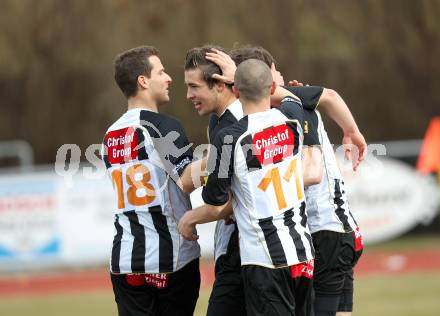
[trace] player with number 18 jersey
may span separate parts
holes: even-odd
[[[115,79],[127,99],[127,111],[106,130],[102,150],[102,157],[113,185],[115,204],[113,211],[115,230],[110,263],[111,279],[119,316],[162,315],[189,316],[193,314],[198,296],[200,281],[199,264],[200,248],[197,242],[184,240],[177,230],[177,222],[191,206],[188,194],[182,190],[190,188],[188,181],[193,152],[182,127],[177,120],[158,113],[158,106],[169,102],[168,89],[172,78],[166,73],[155,48],[150,46],[143,46],[123,52],[115,59]]]

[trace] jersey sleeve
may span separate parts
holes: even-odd
[[[170,118],[162,123],[157,127],[161,135],[155,135],[154,142],[155,147],[167,170],[166,171],[171,174],[180,177],[185,169],[193,160],[193,154],[192,145],[188,140],[185,131],[178,120]]]
[[[312,111],[306,110],[304,112],[304,124],[303,128],[304,134],[304,145],[309,146],[320,145],[318,128],[319,124],[319,120],[316,111]]]
[[[297,96],[301,101],[304,109],[309,110],[315,110],[317,107],[322,94],[324,89],[323,87],[315,86],[295,86],[293,87],[289,86],[287,87],[283,87],[285,88]]]
[[[233,173],[233,146],[230,145],[232,136],[228,134],[227,129],[225,129],[217,134],[213,142],[215,149],[215,153],[210,153],[216,155],[216,163],[214,171],[208,176],[207,182],[202,191],[202,197],[205,203],[212,205],[223,205],[228,201],[231,184],[231,180]]]
[[[303,126],[304,120],[304,111],[301,104],[296,100],[290,97],[285,97],[281,102],[280,106],[275,109],[277,109],[290,119],[294,119],[298,120],[301,126]]]

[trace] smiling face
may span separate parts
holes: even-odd
[[[164,68],[158,56],[152,56],[148,58],[152,68],[150,78],[148,78],[149,86],[149,90],[152,100],[155,101],[157,105],[161,105],[166,103],[170,101],[169,94],[169,87],[172,81],[171,77],[166,73]]]
[[[200,68],[194,69],[189,69],[185,71],[185,84],[187,87],[187,97],[193,104],[195,109],[198,113],[201,116],[216,112],[219,106],[219,94],[217,90],[216,84],[214,84],[212,88],[209,88],[207,82],[203,80],[202,76],[202,72]]]

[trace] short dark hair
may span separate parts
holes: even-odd
[[[235,86],[240,93],[240,98],[249,101],[253,101],[257,102],[270,95],[270,90],[272,83],[272,74],[270,69],[264,61],[256,59],[247,59],[240,64],[237,68],[234,79],[235,83]]]
[[[137,80],[138,76],[143,75],[150,77],[151,75],[152,66],[149,60],[149,57],[154,56],[158,56],[158,50],[152,46],[141,46],[122,52],[121,54],[117,55],[114,61],[114,78],[119,87],[127,98],[130,97],[135,96],[137,92]]]
[[[255,59],[263,61],[270,68],[272,64],[276,64],[274,57],[264,48],[260,46],[245,46],[231,50],[229,54],[234,61],[237,66],[246,60],[251,59]]]
[[[212,88],[217,81],[217,80],[212,78],[212,74],[218,74],[222,75],[221,69],[218,65],[213,62],[206,59],[206,53],[211,52],[215,49],[226,52],[223,48],[218,46],[212,45],[205,45],[205,46],[193,48],[188,51],[185,58],[184,70],[200,69],[202,73],[202,79],[207,83],[209,88]]]

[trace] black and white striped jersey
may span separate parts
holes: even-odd
[[[311,233],[323,230],[328,230],[338,232],[349,232],[354,231],[359,236],[359,229],[353,215],[350,211],[350,209],[342,175],[338,166],[335,154],[326,131],[321,117],[318,111],[314,110],[318,105],[323,88],[315,86],[307,86],[303,87],[288,87],[289,90],[300,98],[303,105],[306,105],[304,113],[304,133],[309,133],[317,136],[321,145],[324,168],[324,173],[321,182],[318,184],[310,186],[305,189],[308,220],[309,226]]]
[[[132,109],[123,114],[106,132],[103,145],[102,156],[113,185],[115,199],[114,220],[115,232],[110,263],[111,273],[167,273],[177,271],[191,261],[200,256],[200,248],[197,242],[185,241],[177,231],[177,222],[187,209],[191,209],[189,196],[179,189],[175,182],[192,160],[192,150],[183,129],[178,121],[167,116],[143,109]]]
[[[243,116],[243,112],[241,102],[237,99],[225,109],[224,113],[218,118],[215,114],[211,115],[211,116],[208,128],[209,134],[208,132],[209,142],[212,144],[215,138],[219,131],[226,127],[230,126],[238,122]],[[231,236],[234,231],[236,226],[232,224],[226,224],[224,219],[217,221],[215,230],[214,239],[214,256],[216,261],[221,255],[226,254],[228,246]]]
[[[316,110],[305,115],[316,117],[318,124],[318,133],[322,148],[322,157],[324,165],[324,171],[321,183],[307,187],[306,190],[307,212],[309,220],[309,226],[312,233],[323,230],[328,230],[338,232],[348,232],[355,231],[359,234],[358,226],[350,210],[347,196],[342,175],[338,166],[333,147],[329,139],[320,115]]]
[[[233,208],[240,234],[240,256],[242,265],[257,265],[273,268],[289,266],[312,259],[314,254],[306,217],[301,160],[303,111],[300,103],[294,103],[293,99],[287,98],[290,102],[284,102],[279,108],[246,116],[237,123],[219,131],[213,143],[217,151],[217,165],[215,171],[209,175],[207,183],[203,190],[202,197],[207,204],[216,205],[224,204],[228,199],[228,193],[231,189],[234,196]]]

